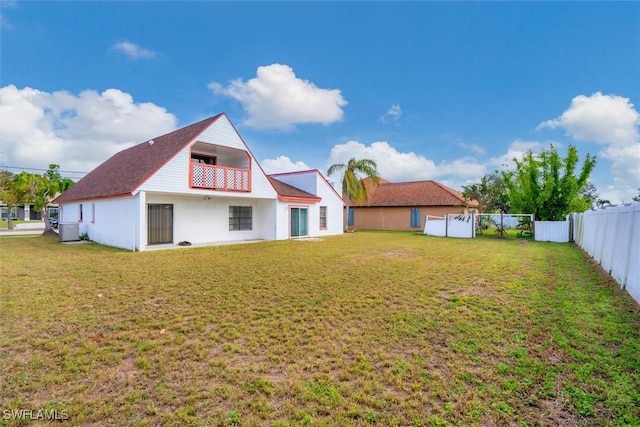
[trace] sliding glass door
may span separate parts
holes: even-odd
[[[148,230],[148,245],[173,243],[173,204],[148,204],[148,216],[147,220]]]
[[[292,207],[290,211],[291,213],[291,226],[290,233],[291,237],[300,237],[308,235],[308,230],[307,226],[308,220],[308,208],[302,208]]]

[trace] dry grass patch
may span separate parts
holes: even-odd
[[[96,245],[64,245],[43,237],[1,239],[2,290],[0,378],[2,410],[56,408],[68,410],[73,425],[477,425],[640,425],[640,315],[638,307],[573,246],[513,241],[438,239],[407,233],[369,233],[359,232],[306,243],[291,241],[139,253],[124,252]],[[14,418],[0,423],[19,424]]]

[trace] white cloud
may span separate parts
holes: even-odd
[[[398,124],[403,112],[401,108],[398,104],[393,104],[385,114],[378,119],[384,124],[393,123]]]
[[[311,123],[319,123],[327,125],[343,119],[343,111],[341,107],[347,106],[347,101],[343,98],[339,89],[321,89],[311,82],[298,78],[291,67],[281,64],[273,64],[258,67],[256,77],[245,82],[239,78],[232,81],[226,86],[216,82],[212,82],[207,86],[216,94],[223,95],[236,100],[241,104],[247,116],[243,123],[248,126],[256,128],[284,130],[291,130],[296,124]]]
[[[567,134],[578,140],[595,142],[608,145],[619,145],[624,146],[633,144],[639,141],[638,125],[640,124],[640,114],[635,110],[633,105],[628,98],[612,95],[606,95],[598,92],[588,97],[580,94],[573,99],[569,108],[562,115],[555,119],[546,121],[539,125],[537,129],[550,128],[563,128]]]
[[[0,116],[2,123],[0,162],[4,165],[26,167],[45,167],[50,163],[60,164],[62,170],[89,171],[115,153],[153,136],[161,135],[176,128],[176,118],[164,109],[151,103],[135,103],[129,94],[116,89],[108,89],[101,93],[91,90],[84,91],[77,95],[62,91],[50,93],[30,88],[19,89],[12,85],[0,88]]]
[[[261,162],[261,165],[266,174],[271,174],[289,172],[307,170],[311,169],[304,162],[300,161],[294,163],[289,157],[285,156],[280,156],[275,159],[266,159]]]
[[[557,118],[539,124],[538,129],[551,128],[563,128],[567,134],[577,141],[586,141],[595,142],[606,146],[598,155],[613,162],[611,167],[614,177],[614,186],[607,194],[616,195],[614,200],[628,200],[637,193],[637,189],[640,182],[640,133],[638,127],[640,123],[640,115],[628,98],[596,92],[590,96],[579,95],[573,98],[570,107]]]
[[[486,150],[482,147],[478,145],[473,143],[469,144],[464,142],[459,142],[460,147],[461,147],[472,152],[473,154],[482,156],[482,155],[486,154]]]
[[[489,167],[500,170],[504,169],[508,170],[515,169],[515,164],[514,159],[521,160],[528,151],[536,153],[549,146],[549,143],[545,144],[535,141],[514,140],[509,146],[506,153],[497,157],[491,158],[488,162]],[[561,144],[554,143],[557,148]]]
[[[114,44],[112,47],[113,50],[126,56],[132,59],[145,59],[152,58],[157,56],[157,52],[143,48],[135,44],[128,41],[125,41]]]
[[[0,28],[2,29],[9,30],[13,28],[13,26],[10,21],[6,18],[5,13],[3,9],[13,8],[17,6],[17,2],[13,0],[2,0],[0,3]]]
[[[436,179],[443,177],[453,177],[461,179],[481,177],[485,172],[485,166],[467,158],[458,159],[437,164],[431,159],[413,152],[403,153],[398,151],[386,141],[380,142],[375,142],[368,146],[356,141],[351,141],[334,146],[331,151],[328,164],[345,163],[352,158],[360,159],[365,158],[370,159],[376,162],[379,176],[390,181],[395,182]]]

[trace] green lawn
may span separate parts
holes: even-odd
[[[115,250],[94,244],[65,245],[46,237],[0,238],[1,285],[0,290],[0,425],[19,424],[2,416],[8,409],[65,410],[70,425],[280,425],[428,426],[451,425],[640,425],[640,311],[638,306],[573,245],[497,239],[444,239],[408,233],[358,232],[316,241],[285,241],[137,253]]]

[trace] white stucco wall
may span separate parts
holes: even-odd
[[[300,172],[288,174],[283,174],[275,176],[276,179],[301,189],[322,198],[320,202],[311,204],[298,203],[278,202],[278,239],[290,238],[290,218],[289,209],[292,207],[308,207],[308,236],[310,237],[343,234],[343,224],[344,206],[342,200],[328,182],[315,170]],[[327,229],[320,229],[319,219],[321,206],[327,206]]]
[[[207,243],[240,241],[261,239],[268,240],[275,240],[275,229],[273,219],[275,201],[264,200],[212,197],[209,201],[202,197],[147,193],[146,203],[165,203],[173,205],[173,243],[177,244],[182,241],[187,241],[193,243]],[[229,231],[229,206],[252,206],[252,230]]]
[[[103,244],[130,250],[139,248],[138,235],[140,225],[138,212],[140,200],[140,195],[130,197],[88,200],[82,202],[83,220],[79,222],[79,210],[80,203],[61,204],[60,223],[80,222],[79,223],[79,233],[87,233],[90,240]]]

